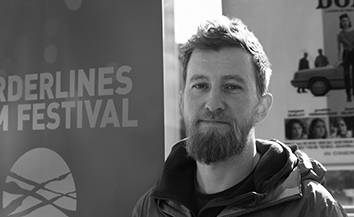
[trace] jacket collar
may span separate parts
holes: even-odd
[[[185,149],[185,140],[181,140],[175,145],[173,147],[170,154],[166,160],[162,173],[161,177],[157,184],[152,196],[159,199],[168,200],[172,200],[180,203],[187,207],[190,210],[196,210],[197,205],[194,198],[194,179],[196,167],[196,163],[193,159],[189,157]]]
[[[289,182],[293,180],[289,178],[289,174],[293,172],[298,162],[298,157],[293,153],[302,153],[297,150],[297,146],[287,146],[276,140],[256,140],[257,150],[261,156],[260,160],[255,169],[254,180],[256,188],[256,192],[250,192],[251,200],[248,204],[253,206],[268,201],[272,198],[277,198],[291,194],[299,193],[300,175],[295,179],[295,183],[291,183],[291,186],[286,188],[280,187],[283,184],[290,184],[283,181],[288,178]],[[152,195],[156,199],[166,201],[172,201],[177,202],[191,210],[196,210],[196,203],[194,197],[194,179],[196,167],[196,162],[187,155],[185,148],[185,140],[180,140],[172,149],[170,154],[165,163],[162,175]],[[234,202],[238,204],[238,200],[233,199],[232,201],[225,201],[226,205]],[[311,168],[303,166],[303,172],[308,173]],[[304,157],[305,162],[308,158]],[[296,172],[295,174],[301,174]]]

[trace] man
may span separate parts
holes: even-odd
[[[299,70],[309,69],[309,61],[307,60],[307,56],[308,56],[307,52],[305,52],[303,57],[299,60],[299,64],[298,69]],[[306,93],[308,92],[304,89],[306,88],[298,88],[297,91],[299,93]]]
[[[351,22],[349,17],[346,13],[341,15],[340,14],[339,20],[340,18],[340,27],[342,30],[338,33],[337,37],[338,51],[338,62],[342,64],[343,66],[344,78],[347,98],[347,102],[351,102],[352,101],[351,96],[351,81],[354,85],[354,31],[351,27]],[[353,89],[353,96],[354,94],[354,87]]]
[[[270,65],[261,45],[255,37],[240,20],[223,17],[218,20],[208,21],[198,29],[197,33],[182,47],[181,55],[184,87],[180,94],[180,103],[186,127],[187,138],[177,143],[173,148],[165,163],[162,175],[156,186],[149,190],[137,203],[133,211],[133,216],[148,217],[171,216],[175,217],[243,216],[347,216],[342,208],[321,184],[325,171],[321,164],[310,159],[295,146],[289,147],[276,140],[270,141],[255,139],[255,125],[265,118],[272,104],[272,95],[267,92],[271,72]]]
[[[308,62],[307,57],[308,55],[306,51],[303,55],[303,57],[299,60],[299,64],[298,69],[299,70],[309,69],[309,60]]]
[[[323,52],[322,49],[318,49],[318,55],[315,60],[314,64],[316,68],[320,67],[324,67],[328,65],[329,65],[329,63],[328,59],[324,54],[323,56]]]

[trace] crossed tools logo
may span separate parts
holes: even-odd
[[[5,182],[5,186],[3,194],[3,217],[9,217],[13,216],[20,217],[67,217],[72,215],[76,210],[77,204],[77,199],[75,183],[71,172],[68,166],[61,156],[52,150],[45,148],[37,148],[27,152],[16,161],[9,172]]]

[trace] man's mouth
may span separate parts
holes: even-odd
[[[229,125],[231,124],[227,121],[222,120],[206,119],[202,119],[198,121],[199,123],[209,125]]]

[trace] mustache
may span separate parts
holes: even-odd
[[[233,118],[232,118],[224,113],[225,112],[214,112],[206,111],[200,115],[196,117],[194,122],[207,121],[211,121],[226,122],[230,123],[230,124],[234,122]]]

